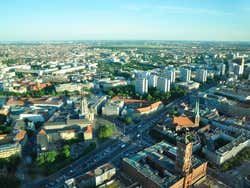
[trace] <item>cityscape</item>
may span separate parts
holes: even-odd
[[[8,10],[17,10],[16,15],[5,15],[6,21],[0,20],[6,28],[0,31],[0,188],[9,188],[169,188],[250,188],[250,24],[244,19],[238,21],[243,25],[235,33],[234,26],[224,25],[224,17],[233,17],[232,22],[243,15],[229,14],[229,10],[237,10],[243,5],[242,14],[250,19],[250,4],[243,0],[236,5],[230,1],[207,1],[203,4],[198,4],[196,0],[171,2],[160,1],[116,1],[108,0],[106,4],[100,1],[96,4],[89,1],[53,1],[35,2],[26,0],[20,1],[1,2],[3,13]],[[219,29],[213,33],[199,22],[200,27],[204,27],[204,31],[197,30],[195,19],[207,21],[207,27]],[[177,26],[193,20],[192,33],[188,28],[180,33]],[[83,33],[78,33],[83,27],[76,28],[75,23],[88,25]],[[167,31],[162,21],[166,19],[173,28]],[[78,14],[70,16],[71,25],[65,15],[71,12]],[[224,33],[224,26],[230,30],[231,34]],[[127,28],[120,32],[122,22]],[[68,27],[63,30],[61,23],[65,23]],[[34,22],[41,15],[40,23]],[[29,33],[22,25],[29,26]],[[84,15],[94,23],[86,21]],[[151,19],[144,11],[151,13]],[[209,11],[212,6],[217,9]],[[45,14],[52,17],[48,20]],[[25,11],[19,15],[21,9]],[[41,31],[39,26],[44,27]],[[159,24],[158,28],[152,29]]]

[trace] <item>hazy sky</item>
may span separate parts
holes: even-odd
[[[164,40],[230,40],[250,41],[250,0],[0,0],[0,41],[33,40],[73,40],[104,39],[102,40],[117,39],[136,39],[141,40],[145,39]]]

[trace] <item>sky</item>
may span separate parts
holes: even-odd
[[[250,0],[0,0],[0,41],[19,41],[62,40],[178,40],[233,41],[250,41]]]

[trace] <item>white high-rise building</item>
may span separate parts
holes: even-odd
[[[226,65],[222,63],[223,64],[221,64],[218,66],[220,74],[221,75],[225,75],[226,67]]]
[[[189,64],[192,62],[192,58],[188,56],[187,58],[186,56],[186,63]]]
[[[170,91],[170,79],[165,78],[167,77],[160,76],[162,77],[159,77],[157,85],[157,89],[160,90],[160,91],[165,93]]]
[[[137,78],[135,81],[135,92],[140,94],[144,94],[148,93],[148,80],[145,78]]]
[[[176,76],[175,71],[175,69],[173,68],[169,69],[166,69],[165,72],[166,78],[170,80],[171,83],[174,83],[175,81]]]
[[[148,76],[148,81],[149,87],[151,87],[156,88],[157,84],[158,76],[153,74],[152,74]]]
[[[198,82],[202,82],[203,83],[207,81],[207,70],[203,69],[198,69],[196,72],[196,79]]]
[[[180,79],[185,82],[187,82],[191,80],[191,70],[186,68],[181,68],[180,75]]]
[[[244,58],[238,58],[236,59],[235,59],[232,61],[236,63],[234,63],[234,68],[233,72],[238,75],[243,75],[244,71]]]
[[[234,73],[237,75],[243,75],[244,70],[244,66],[236,64],[234,67]]]
[[[151,74],[147,71],[140,71],[136,72],[136,78],[146,78]]]

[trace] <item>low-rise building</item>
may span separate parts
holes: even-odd
[[[123,108],[124,104],[124,102],[123,101],[115,100],[117,101],[112,100],[108,102],[105,104],[106,105],[102,107],[102,115],[111,116],[119,116],[122,108]]]
[[[41,152],[49,150],[52,148],[54,143],[59,142],[63,140],[68,140],[72,139],[77,138],[78,132],[78,131],[72,129],[60,130],[49,130],[41,129],[38,133],[36,138],[37,150],[39,152]]]
[[[180,82],[176,83],[176,87],[177,86],[186,90],[194,90],[199,88],[200,84],[197,82],[190,81],[188,82]]]
[[[93,127],[89,125],[90,126],[87,126],[84,130],[83,134],[84,140],[89,140],[93,139]]]
[[[26,143],[27,141],[27,136],[26,131],[22,130],[16,130],[16,129],[10,134],[1,134],[0,137],[0,158],[7,158],[13,155],[21,155],[22,151],[22,149]]]
[[[236,133],[238,132],[224,130],[220,128],[216,127],[217,128],[210,128],[198,131],[201,135],[201,138],[205,144],[205,145],[202,149],[202,151],[205,155],[209,161],[215,164],[220,165],[235,156],[242,150],[247,147],[250,146],[250,133],[247,131],[243,131]]]
[[[0,147],[0,158],[7,158],[13,155],[21,155],[21,150],[22,152],[21,146],[22,145],[17,142],[15,142],[13,143],[1,144]]]
[[[96,170],[89,171],[84,174],[77,177],[66,180],[64,184],[64,188],[87,187],[98,187],[105,183],[105,182],[109,181],[113,179],[115,174],[116,174],[116,169],[111,165],[107,163],[103,165],[95,169]]]

